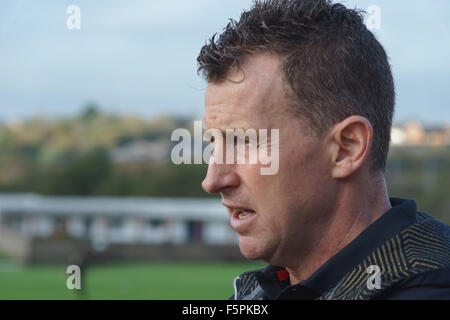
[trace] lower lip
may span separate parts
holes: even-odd
[[[232,228],[239,233],[246,231],[251,223],[255,220],[256,217],[256,213],[253,213],[244,218],[239,218],[239,212],[235,211],[231,214],[231,219],[230,223]]]

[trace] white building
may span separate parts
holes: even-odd
[[[237,236],[229,225],[229,219],[226,208],[222,206],[220,200],[212,199],[172,198],[139,198],[117,197],[69,197],[41,196],[33,194],[0,194],[0,230],[5,229],[13,230],[27,237],[47,238],[52,237],[71,237],[79,239],[90,239],[94,245],[99,247],[114,243],[184,243],[195,241],[210,244],[237,244]]]

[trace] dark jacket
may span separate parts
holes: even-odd
[[[307,279],[296,285],[290,285],[289,275],[283,267],[269,266],[262,269],[246,272],[237,277],[234,282],[235,294],[229,299],[247,300],[270,299],[353,299],[357,300],[366,299],[450,299],[450,227],[426,214],[417,210],[414,200],[391,198],[392,208],[372,224],[355,239],[330,259]],[[374,275],[379,271],[379,282]],[[376,266],[377,272],[371,266]]]

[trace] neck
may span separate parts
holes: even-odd
[[[324,225],[323,231],[314,241],[307,253],[301,257],[301,262],[298,261],[285,267],[290,275],[291,285],[301,282],[310,276],[321,266],[353,240],[372,223],[391,208],[385,184],[384,176],[380,173],[375,179],[360,179],[361,184],[355,184],[355,181],[350,181],[344,182],[337,195],[334,207],[331,211],[330,218]],[[372,183],[368,186],[366,181],[372,181]]]

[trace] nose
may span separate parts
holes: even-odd
[[[212,194],[223,192],[227,190],[231,190],[239,186],[239,177],[233,169],[234,166],[229,164],[218,164],[213,161],[209,163],[206,177],[205,178],[202,183],[202,188],[207,192]]]

